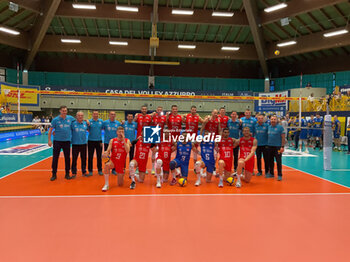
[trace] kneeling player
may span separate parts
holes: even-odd
[[[201,155],[201,159],[200,161],[196,161],[195,166],[195,171],[197,175],[197,180],[195,184],[195,186],[199,186],[201,183],[201,177],[206,177],[206,181],[207,183],[211,182],[212,175],[215,170],[215,152],[217,148],[216,149],[217,146],[214,141],[204,142],[204,141],[200,143],[200,151],[196,148],[195,149],[199,155],[199,152]],[[207,135],[209,132],[205,130],[203,135]],[[203,168],[206,168],[206,175],[204,172]]]
[[[223,187],[223,180],[228,178],[231,174],[233,161],[233,150],[238,144],[238,140],[229,137],[229,130],[228,128],[224,128],[222,133],[222,137],[221,142],[218,143],[218,147],[220,156],[218,164],[219,168],[219,175],[220,179],[218,187]]]
[[[240,154],[239,157],[237,171],[237,176],[236,187],[241,187],[241,176],[243,180],[243,181],[247,183],[249,183],[253,174],[254,169],[255,157],[255,152],[257,148],[257,141],[253,136],[252,138],[251,133],[249,127],[244,127],[243,130],[243,136],[239,141]],[[243,167],[244,169],[244,175],[243,172]]]
[[[132,181],[130,187],[130,189],[134,189],[136,187],[135,178],[135,173],[137,167],[139,171],[138,178],[138,182],[143,183],[145,177],[149,152],[151,148],[151,144],[149,143],[143,143],[142,138],[140,135],[136,144],[136,150],[134,158],[131,162],[130,160],[129,169],[129,174]],[[156,150],[156,147],[152,147],[152,150]]]
[[[160,188],[163,181],[166,182],[168,181],[169,173],[169,167],[171,155],[172,152],[176,150],[172,142],[162,142],[162,143],[159,144],[158,149],[158,156],[156,161],[156,165],[155,172],[157,179],[157,183],[155,187]],[[165,137],[167,141],[169,141],[169,132],[164,132]]]
[[[126,157],[130,150],[131,144],[129,140],[125,138],[124,132],[124,128],[120,126],[117,130],[117,137],[110,140],[107,150],[104,153],[104,158],[110,157],[110,161],[105,164],[104,172],[105,184],[101,191],[106,192],[109,188],[109,178],[110,170],[115,168],[118,178],[118,185],[121,186],[123,185],[124,173],[124,166],[126,161]]]
[[[176,173],[175,169],[179,167],[180,167],[181,171],[181,177],[183,177],[187,180],[189,162],[192,148],[192,144],[191,142],[187,142],[187,133],[183,133],[184,138],[183,142],[177,142],[176,147],[176,158],[170,162],[169,166],[173,177],[171,183],[170,181],[170,185],[175,185],[177,182],[176,177]]]

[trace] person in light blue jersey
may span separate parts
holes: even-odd
[[[229,137],[236,139],[239,139],[240,137],[241,127],[241,123],[238,118],[238,115],[236,111],[233,111],[231,114],[231,119],[228,120],[227,126],[229,129]],[[238,166],[238,162],[239,146],[238,146],[233,149],[234,163],[234,170],[236,171]]]
[[[103,122],[104,136],[104,150],[107,150],[109,143],[110,140],[117,137],[117,132],[116,132],[118,127],[122,125],[121,124],[117,119],[116,121],[116,115],[115,111],[110,111],[109,115],[109,119]]]
[[[264,159],[265,175],[269,173],[268,148],[267,150],[268,136],[268,127],[269,125],[264,122],[264,116],[260,113],[257,117],[258,120],[255,127],[256,134],[255,138],[257,139],[257,148],[256,152],[257,160],[258,171],[257,176],[261,176],[262,174],[262,166],[261,161],[263,156]]]
[[[112,139],[117,137],[117,130],[120,125],[121,127],[121,123],[117,120],[116,119],[116,115],[115,111],[110,111],[109,115],[109,119],[103,122],[104,136],[104,150],[106,151],[109,145],[109,141]],[[114,175],[118,175],[117,174],[114,168],[112,171],[113,176]]]
[[[77,160],[80,153],[81,163],[82,176],[89,176],[86,172],[87,147],[87,135],[86,135],[88,128],[88,122],[84,121],[84,116],[83,112],[77,112],[76,116],[76,120],[72,122],[71,128],[72,130],[72,164],[71,168],[72,172],[72,179],[76,178],[77,172]]]
[[[125,138],[129,139],[130,141],[131,142],[135,140],[136,140],[137,124],[138,123],[134,121],[134,118],[132,114],[128,114],[127,117],[127,121],[122,124],[123,128],[124,126],[125,134]],[[134,156],[134,153],[135,143],[130,147],[129,156],[129,161],[132,161]]]
[[[269,166],[269,173],[264,176],[267,178],[273,178],[274,176],[274,162],[276,158],[278,177],[278,181],[282,181],[282,153],[284,152],[285,136],[284,130],[282,126],[278,124],[277,116],[273,115],[275,116],[271,116],[270,121],[271,119],[271,124],[268,128],[268,157],[270,165]]]
[[[252,134],[252,136],[255,136],[255,132],[256,118],[255,120],[252,116],[251,118],[251,111],[248,109],[246,109],[245,113],[245,117],[242,117],[240,120],[242,128],[243,129],[245,127],[249,127],[250,131]],[[241,133],[241,137],[243,136]]]
[[[102,138],[103,120],[99,118],[99,114],[98,110],[93,110],[92,115],[92,119],[89,120],[90,124],[88,129],[89,133],[88,140],[88,166],[89,176],[93,176],[93,163],[94,153],[96,150],[97,164],[98,174],[102,176],[103,175],[102,168]]]
[[[48,133],[48,144],[50,147],[53,146],[52,171],[52,175],[50,180],[52,181],[56,180],[57,176],[57,169],[59,157],[61,149],[63,150],[65,161],[65,179],[71,179],[70,174],[69,176],[70,170],[70,145],[72,133],[71,126],[72,122],[75,120],[73,116],[67,115],[68,111],[67,106],[61,106],[59,112],[60,110],[60,115],[54,118],[51,123],[51,126]],[[54,132],[54,140],[52,144],[51,136]]]

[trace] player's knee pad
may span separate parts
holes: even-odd
[[[161,168],[163,164],[163,161],[161,159],[157,159],[156,164],[156,168]]]
[[[196,161],[195,166],[196,167],[201,167],[201,163],[202,165],[201,161]]]
[[[135,163],[134,162],[130,162],[129,167],[130,169],[134,169],[135,167]]]
[[[170,162],[169,165],[170,170],[174,170],[175,169],[177,165],[175,161],[174,160]]]

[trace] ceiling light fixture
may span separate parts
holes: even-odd
[[[124,6],[117,5],[116,8],[116,10],[121,11],[133,12],[137,12],[139,11],[138,7]]]
[[[219,12],[213,11],[212,14],[212,16],[225,17],[233,17],[234,13],[232,12]]]
[[[237,51],[241,48],[239,47],[228,46],[225,46],[221,47],[221,50],[226,51]]]
[[[297,42],[293,40],[293,41],[284,42],[280,43],[277,44],[278,47],[282,47],[296,44]]]
[[[348,33],[348,30],[346,29],[341,29],[343,30],[339,30],[330,32],[324,34],[324,37],[331,37],[344,34]]]
[[[194,13],[194,11],[192,10],[174,9],[172,10],[172,14],[183,15],[193,15]]]
[[[94,10],[96,9],[96,5],[92,4],[79,4],[76,3],[72,4],[73,8],[80,9],[87,9]]]
[[[186,45],[180,44],[179,43],[178,48],[183,49],[195,49],[196,47],[196,45]]]
[[[61,42],[64,43],[81,43],[81,40],[79,39],[61,39]]]
[[[287,7],[287,4],[285,3],[280,3],[282,4],[278,4],[270,7],[265,8],[264,11],[268,13],[276,11],[281,9]]]
[[[109,44],[112,45],[127,46],[128,44],[128,42],[124,41],[109,41]]]
[[[14,35],[19,35],[20,33],[21,32],[11,29],[1,26],[0,27],[0,31],[2,31],[2,32]]]

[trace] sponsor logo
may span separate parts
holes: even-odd
[[[16,146],[0,150],[0,155],[31,155],[50,148],[47,144],[24,144],[22,145]]]
[[[161,129],[158,124],[157,126],[144,126],[143,129],[143,143],[160,143],[161,141]]]

